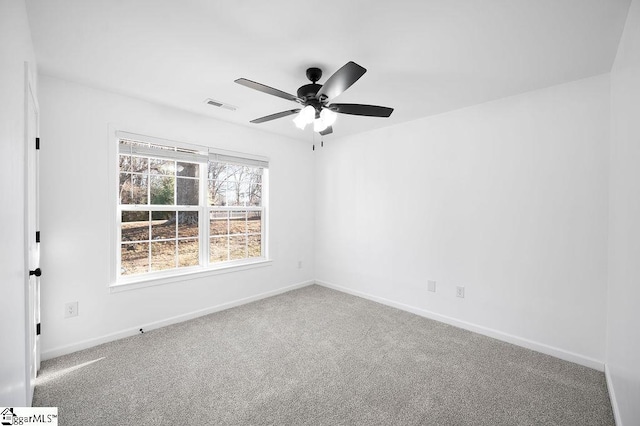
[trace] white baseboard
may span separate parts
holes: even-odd
[[[231,308],[300,288],[314,284],[316,281],[310,280],[274,290],[224,303],[207,308],[172,317],[162,320],[140,325],[113,333],[62,346],[41,352],[41,359],[45,360],[64,355],[112,341],[138,334],[140,328],[147,331],[182,322],[195,318]]]
[[[620,426],[619,416],[612,386],[603,362],[568,351],[485,327],[453,318],[377,296],[319,280],[310,280],[267,292],[213,306],[208,308],[137,326],[127,329],[101,336],[43,351],[41,355],[42,360],[50,359],[119,339],[138,334],[141,327],[146,331],[185,321],[212,313],[224,310],[314,284],[316,284],[360,297],[451,325],[536,351],[605,372],[616,420]]]
[[[605,369],[604,369],[607,387],[614,417],[615,423],[618,426],[623,426],[623,424],[620,415],[619,409],[616,398],[613,384],[609,369],[605,363]]]
[[[316,284],[370,300],[434,320],[448,324],[480,334],[555,357],[601,371],[604,371],[604,363],[598,360],[568,351],[541,343],[468,322],[463,321],[426,310],[377,296],[319,280],[315,280]]]

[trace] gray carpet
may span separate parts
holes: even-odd
[[[353,296],[314,285],[246,305],[131,337],[44,362],[35,390],[34,406],[58,406],[61,425],[420,425],[615,425],[603,373]]]

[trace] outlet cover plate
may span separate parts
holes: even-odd
[[[436,292],[436,281],[429,280],[428,283],[427,287],[428,291],[432,292]]]
[[[464,298],[465,296],[465,288],[462,286],[457,286],[456,289],[456,296],[460,298]]]
[[[70,302],[65,304],[65,311],[64,318],[68,318],[78,316],[78,302]]]

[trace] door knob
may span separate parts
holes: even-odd
[[[30,270],[29,273],[30,277],[31,275],[35,275],[36,277],[40,277],[41,275],[41,269],[39,268],[34,269],[36,270]]]

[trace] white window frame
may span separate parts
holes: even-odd
[[[269,187],[269,161],[266,157],[218,149],[123,131],[110,126],[110,142],[109,190],[113,205],[111,218],[110,271],[111,278],[109,285],[112,292],[193,279],[205,276],[227,273],[271,265],[268,251]],[[121,138],[159,145],[197,151],[201,156],[199,162],[199,205],[193,206],[134,204],[120,205],[119,192],[119,159]],[[121,261],[121,223],[123,210],[132,211],[176,211],[198,211],[199,233],[199,266],[182,267],[127,276],[120,275]],[[261,211],[261,250],[262,256],[221,262],[210,262],[209,245],[211,239],[209,223],[210,211]],[[208,202],[208,173],[207,166],[209,161],[216,161],[263,167],[261,206],[210,206]],[[173,158],[179,160],[194,161],[182,158]]]

